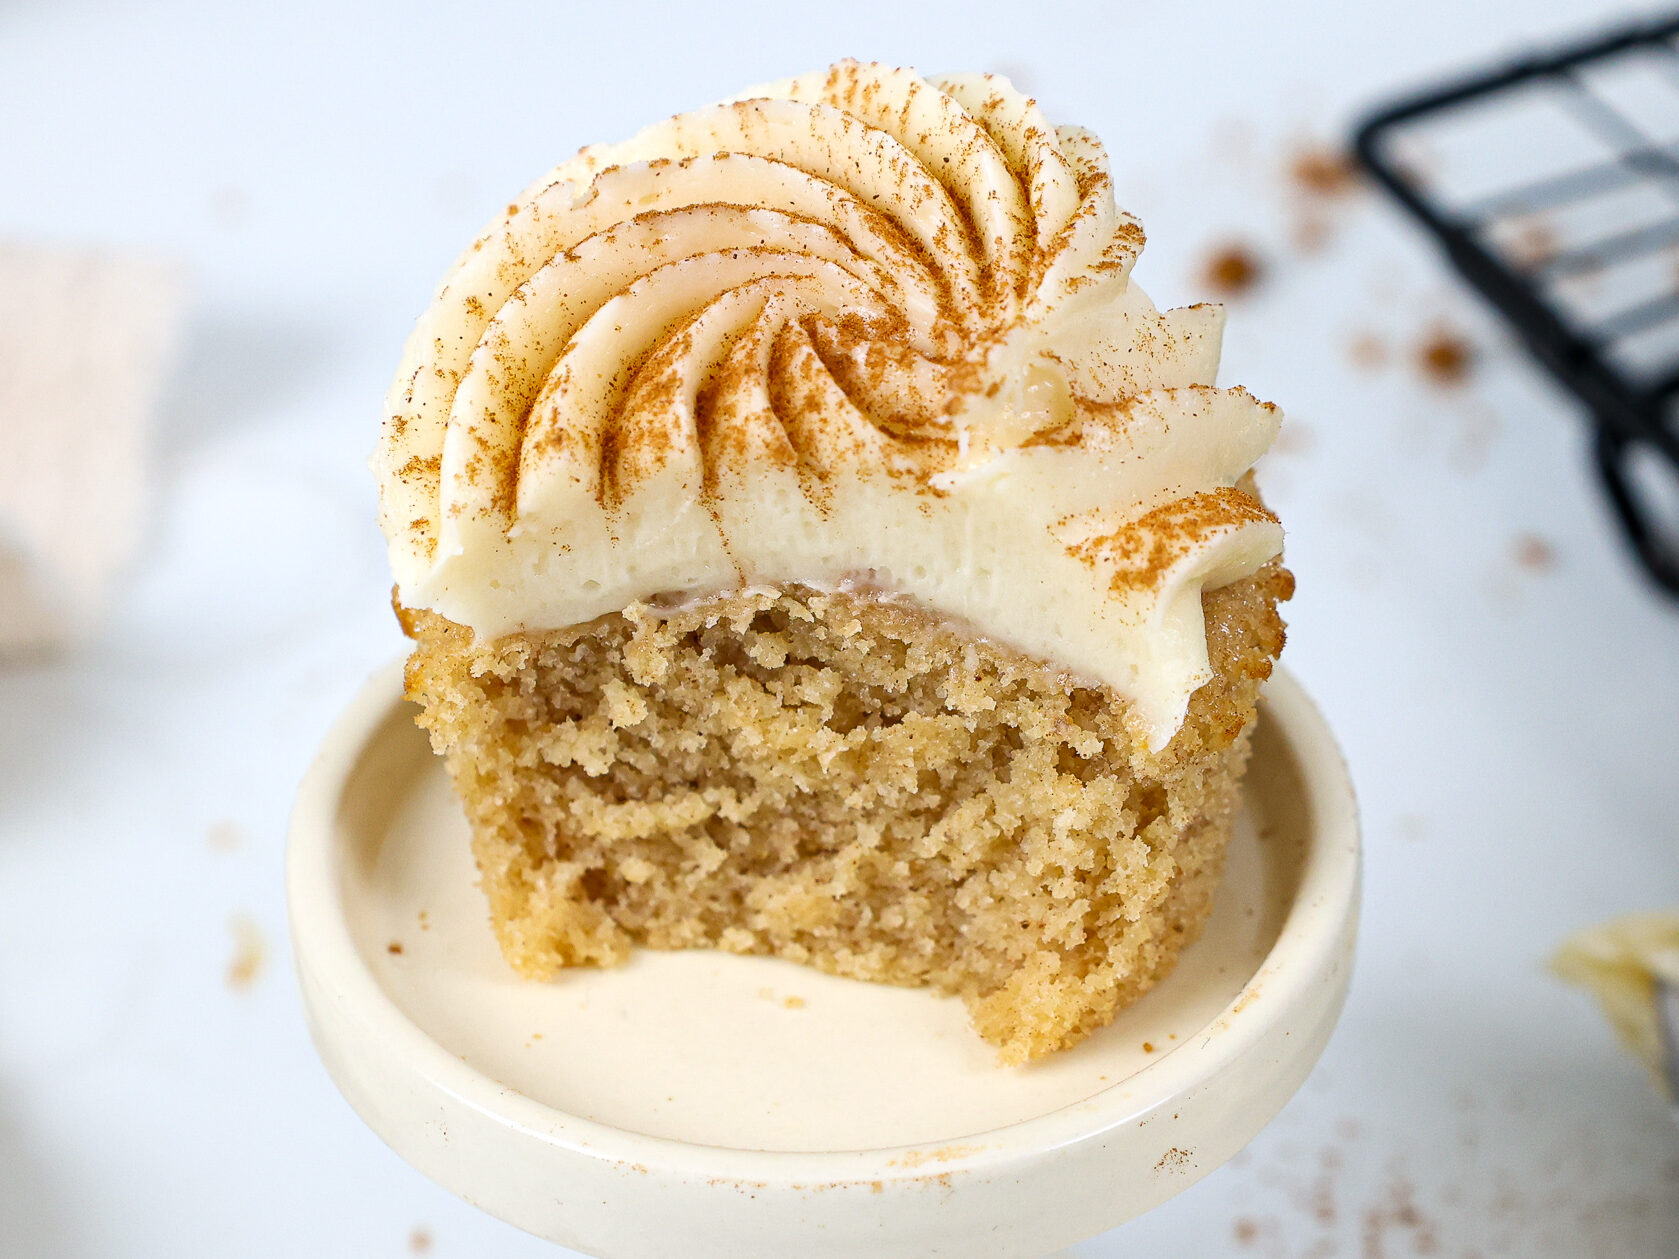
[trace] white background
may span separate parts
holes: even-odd
[[[143,556],[98,640],[66,659],[0,670],[0,1255],[10,1256],[538,1256],[555,1251],[449,1198],[387,1152],[340,1100],[309,1048],[288,963],[280,875],[288,801],[316,741],[368,671],[400,650],[365,460],[400,344],[446,263],[507,197],[583,142],[617,139],[659,116],[848,54],[937,69],[1000,69],[1109,143],[1120,201],[1140,214],[1152,239],[1136,275],[1163,305],[1204,297],[1198,269],[1218,240],[1248,240],[1269,263],[1264,283],[1233,305],[1224,378],[1283,404],[1292,430],[1262,470],[1299,578],[1286,657],[1338,729],[1362,797],[1368,853],[1365,934],[1344,1024],[1305,1089],[1244,1155],[1151,1215],[1079,1248],[1079,1256],[1667,1256],[1679,1254],[1679,1135],[1583,997],[1548,978],[1543,961],[1569,930],[1621,911],[1679,903],[1674,761],[1679,732],[1679,610],[1649,594],[1618,550],[1587,474],[1581,418],[1455,286],[1427,244],[1371,193],[1324,206],[1329,239],[1313,252],[1292,242],[1306,205],[1283,174],[1297,146],[1341,136],[1360,109],[1396,87],[1610,17],[1610,8],[1558,0],[1409,0],[1405,3],[827,4],[437,6],[22,3],[0,3],[0,233],[25,240],[127,244],[184,260],[197,280],[195,318],[160,421],[157,507]],[[1482,353],[1462,388],[1433,386],[1413,368],[1414,349],[1437,320],[1466,332]],[[229,982],[234,955],[260,937],[264,960],[248,984]],[[1386,365],[1355,367],[1350,344],[1374,337]]]

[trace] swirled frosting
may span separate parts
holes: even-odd
[[[623,144],[586,148],[531,186],[458,259],[415,329],[390,392],[375,466],[399,599],[492,635],[575,625],[641,600],[694,597],[744,586],[864,584],[897,594],[1130,698],[1139,736],[1158,749],[1180,725],[1190,693],[1209,678],[1200,591],[1253,572],[1282,546],[1276,519],[1236,484],[1275,436],[1278,413],[1240,389],[1214,388],[1223,312],[1212,305],[1158,312],[1129,276],[1144,239],[1138,221],[1115,207],[1103,147],[1085,130],[1051,127],[1033,102],[993,75],[922,79],[911,71],[847,62],[656,124]]]

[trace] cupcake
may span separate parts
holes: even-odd
[[[960,997],[1003,1063],[1018,1064],[1080,1041],[1167,974],[1205,920],[1230,836],[1258,691],[1284,641],[1276,604],[1291,592],[1278,522],[1257,497],[1249,469],[1277,433],[1278,412],[1241,390],[1214,387],[1223,313],[1209,305],[1159,312],[1130,278],[1144,233],[1114,202],[1103,148],[1088,131],[1049,125],[1034,102],[994,75],[922,79],[912,71],[846,62],[656,124],[623,144],[585,148],[524,191],[456,261],[410,339],[389,396],[375,464],[402,625],[415,642],[406,687],[463,803],[492,923],[507,962],[533,980],[625,960],[637,946],[768,954],[861,980],[928,987]]]

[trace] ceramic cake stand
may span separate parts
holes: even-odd
[[[1000,1069],[955,999],[831,977],[781,961],[705,952],[642,952],[620,969],[576,971],[546,985],[521,980],[501,961],[488,924],[460,810],[401,693],[400,664],[377,674],[331,730],[301,789],[290,835],[287,876],[294,950],[314,1041],[333,1079],[360,1116],[403,1158],[463,1199],[533,1234],[603,1257],[1043,1256],[1136,1216],[1193,1184],[1244,1146],[1300,1086],[1325,1045],[1346,995],[1356,926],[1360,860],[1355,807],[1345,769],[1327,728],[1297,683],[1280,670],[1266,688],[1228,873],[1204,935],[1165,982],[1087,1042],[1028,1069]]]

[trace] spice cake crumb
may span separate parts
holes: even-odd
[[[1231,830],[1257,693],[1284,638],[1275,607],[1293,581],[1274,561],[1251,577],[1203,595],[1214,680],[1194,693],[1183,729],[1161,752],[1149,754],[1127,726],[1124,699],[965,633],[905,602],[801,587],[725,595],[671,611],[638,605],[568,630],[513,634],[486,642],[434,613],[401,611],[418,645],[407,670],[408,693],[450,769],[473,826],[475,854],[503,954],[525,976],[548,979],[569,965],[620,963],[635,945],[771,954],[849,977],[928,987],[959,996],[1004,1063],[1017,1064],[1081,1040],[1168,973],[1205,918]]]

